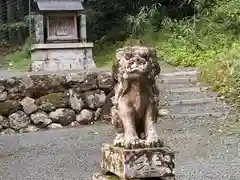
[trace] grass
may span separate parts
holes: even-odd
[[[28,67],[30,63],[30,59],[21,51],[16,51],[16,52],[9,54],[4,57],[3,56],[3,61],[7,63],[8,67],[13,70],[24,71],[28,70]]]
[[[35,37],[29,38],[31,37],[27,38],[25,44],[21,46],[20,45],[14,46],[13,46],[7,50],[5,50],[6,55],[5,55],[1,57],[0,55],[0,64],[6,68],[16,71],[27,71],[31,62],[30,57],[30,49],[32,45],[34,38]]]
[[[124,42],[118,41],[120,42],[112,42],[96,43],[93,50],[94,59],[97,67],[104,68],[110,68],[110,67],[115,59],[116,49],[121,48]]]

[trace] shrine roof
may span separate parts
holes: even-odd
[[[36,0],[37,5],[40,11],[77,11],[84,10],[81,0]]]

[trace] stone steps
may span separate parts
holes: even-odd
[[[170,93],[170,94],[177,93],[181,93],[196,92],[204,92],[209,88],[207,87],[203,87],[205,86],[201,87],[195,86],[197,87],[181,88],[171,89],[165,90],[163,91]]]
[[[183,118],[190,117],[195,118],[208,117],[212,117],[219,118],[225,115],[225,113],[223,112],[213,112],[211,113],[188,113],[174,114],[170,115],[170,117],[177,118]]]
[[[189,121],[194,120],[191,123],[201,124],[202,119],[210,119],[207,121],[211,121],[214,119],[222,117],[228,109],[224,104],[220,102],[215,93],[209,92],[207,91],[208,87],[203,85],[199,83],[198,78],[197,79],[199,72],[196,70],[191,70],[189,71],[180,71],[169,73],[164,73],[161,77],[157,82],[161,90],[161,99],[165,99],[166,103],[163,105],[162,109],[167,109],[169,112],[169,116],[177,121],[181,121],[183,120],[189,119]]]
[[[225,111],[224,107],[220,107],[220,106],[214,103],[210,103],[212,104],[201,104],[189,106],[185,105],[178,105],[174,107],[171,106],[166,108],[172,114],[182,114],[201,113],[205,114],[210,113],[220,112]]]
[[[167,101],[177,101],[186,100],[190,100],[194,101],[196,99],[206,99],[213,98],[216,97],[212,94],[210,94],[206,92],[191,92],[193,91],[185,92],[187,91],[183,92],[175,93],[170,93],[167,91],[162,94],[169,100]]]
[[[198,78],[196,77],[177,77],[173,78],[161,78],[160,83],[163,84],[187,84],[185,83],[196,84],[198,82]]]
[[[156,82],[161,89],[165,91],[165,90],[169,90],[183,88],[191,88],[200,87],[204,87],[204,85],[198,84],[197,81],[191,83],[187,82],[183,83],[162,83],[159,81]]]
[[[217,101],[217,98],[213,97],[214,98],[209,98],[193,99],[184,99],[172,101],[169,101],[168,104],[169,106],[182,105],[190,105],[190,106],[194,105],[203,104],[215,102]]]
[[[199,73],[197,70],[195,71],[183,71],[179,72],[167,73],[162,74],[161,77],[166,77],[164,78],[168,77],[172,77],[183,76],[190,76],[188,77],[193,76],[197,76]]]

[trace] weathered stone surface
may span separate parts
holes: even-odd
[[[46,112],[50,112],[55,110],[57,108],[50,102],[46,102],[42,103],[39,107],[39,109],[40,109]]]
[[[80,123],[78,124],[84,125],[89,124],[93,119],[93,113],[90,111],[86,109],[83,109],[80,113],[80,114],[76,116],[76,121]]]
[[[115,84],[116,83],[114,79],[113,78],[112,73],[108,72],[103,72],[99,74],[97,78],[98,86],[100,89],[106,92],[108,92],[112,90],[112,86],[113,88]]]
[[[80,123],[76,121],[72,122],[71,121],[70,127],[76,127],[80,126]]]
[[[114,146],[123,147],[129,149],[143,147],[162,147],[163,143],[155,129],[154,124],[158,119],[158,115],[156,109],[158,109],[159,99],[159,90],[155,79],[160,75],[161,69],[158,62],[157,53],[154,48],[135,45],[137,46],[129,46],[117,50],[116,55],[116,59],[112,67],[114,78],[116,78],[117,83],[114,89],[115,93],[113,100],[113,106],[111,109],[111,119],[116,131],[116,136],[113,142]]]
[[[71,87],[77,88],[76,89],[76,91],[79,92],[83,92],[91,90],[97,89],[97,78],[98,74],[95,72],[85,72],[83,73],[72,73],[67,76],[67,84]]]
[[[79,83],[77,84],[84,82],[84,79],[87,77],[83,74],[86,74],[83,72],[71,72],[67,74],[66,77],[66,81],[68,85],[68,86],[72,87],[76,87],[76,83]]]
[[[33,75],[23,76],[21,79],[25,87],[25,92],[26,96],[37,98],[45,95],[50,93],[59,92],[63,92],[65,88],[64,87],[66,83],[66,79],[64,76],[60,75],[53,74],[49,74],[47,75]]]
[[[25,95],[24,96],[24,92],[17,92],[15,93],[9,93],[7,97],[8,100],[18,100],[22,99]]]
[[[3,128],[8,128],[9,126],[9,119],[5,117],[1,116],[0,117],[0,124],[2,127]]]
[[[38,109],[35,103],[35,100],[29,97],[25,97],[20,103],[22,105],[23,109],[26,114],[30,114],[34,112]]]
[[[50,72],[50,71],[54,72],[63,71],[69,71],[82,70],[96,68],[96,66],[93,60],[92,50],[93,44],[91,43],[55,43],[54,45],[52,44],[36,44],[32,47],[33,51],[31,53],[32,67],[32,71],[38,72],[39,71],[46,71]]]
[[[11,100],[7,100],[3,102],[0,102],[0,115],[8,116],[9,115],[19,110],[21,110],[21,104],[17,101]]]
[[[0,133],[1,135],[8,134],[14,134],[16,132],[12,129],[8,128],[6,129],[1,132]]]
[[[58,128],[63,126],[76,127],[82,124],[91,124],[98,120],[102,111],[102,107],[105,103],[106,95],[114,88],[115,82],[111,73],[101,71],[97,70],[90,70],[78,72],[68,72],[64,71],[51,74],[48,72],[31,72],[21,73],[19,77],[6,77],[0,78],[0,131],[3,131],[9,128],[17,132],[26,132],[35,131],[36,128]],[[11,117],[11,125],[10,121],[9,117]]]
[[[7,98],[7,92],[5,91],[3,92],[1,92],[0,95],[0,101],[5,101]]]
[[[28,125],[27,127],[19,130],[20,133],[26,133],[31,132],[35,132],[39,130],[39,128],[34,125]]]
[[[92,109],[96,109],[102,107],[106,99],[106,95],[105,95],[104,91],[98,90],[94,90],[92,91],[88,91],[84,93],[84,99],[88,108]]]
[[[59,109],[58,109],[50,113],[49,116],[52,120],[54,123],[58,123],[64,126],[67,125],[76,120],[76,115],[74,111],[70,109],[61,108]]]
[[[77,90],[80,92],[83,92],[95,89],[97,88],[97,74],[94,72],[86,72],[83,77],[83,81],[77,86]]]
[[[165,109],[160,109],[158,113],[159,113],[160,116],[168,116],[169,114],[169,110]]]
[[[36,125],[41,128],[43,128],[47,126],[52,123],[52,120],[48,117],[47,113],[46,113],[42,111],[38,112],[31,114],[30,119],[31,117],[32,122]]]
[[[111,109],[113,106],[113,104],[112,99],[114,95],[114,90],[112,90],[107,96],[104,104],[101,109],[102,109],[100,115],[99,119],[102,121],[109,121],[110,123],[111,119]]]
[[[127,149],[115,147],[110,144],[105,144],[102,146],[101,167],[104,172],[110,172],[114,174],[123,179],[146,178],[151,178],[155,177],[159,178],[164,177],[174,177],[174,155],[172,151],[166,147],[160,148],[155,148],[133,149]]]
[[[96,173],[92,175],[94,176],[93,177],[92,180],[120,180],[118,176],[117,178],[117,176],[112,174],[110,176],[110,174]]]
[[[64,127],[60,124],[56,123],[53,123],[47,126],[48,129],[55,129],[62,128]]]
[[[14,113],[9,116],[9,119],[10,127],[15,130],[21,130],[19,129],[24,128],[28,126],[30,122],[30,118],[22,111],[18,111]]]
[[[69,99],[72,110],[73,108],[75,111],[79,111],[80,112],[84,106],[84,101],[83,101],[81,96],[77,93],[75,92],[71,89],[69,91]]]
[[[0,93],[2,93],[5,89],[5,88],[2,84],[1,86],[1,81],[0,83]]]
[[[10,78],[6,79],[5,83],[5,87],[8,93],[14,93],[23,92],[24,90],[24,85],[21,80],[22,79],[15,77]]]
[[[66,77],[66,81],[68,85],[68,86],[72,87],[76,87],[76,84],[83,83],[86,78],[86,74],[83,72],[71,72],[67,74]]]
[[[58,108],[65,108],[69,106],[69,101],[68,97],[66,93],[53,93],[43,96],[36,100],[36,103],[43,111],[50,112]]]
[[[101,112],[101,110],[103,109],[99,108],[95,111],[94,116],[94,121],[97,121],[99,119]]]
[[[92,180],[122,180],[119,177],[113,174],[107,173],[108,174],[99,173],[95,173],[94,175],[93,173],[93,177]],[[143,178],[135,178],[130,180],[175,180],[175,178],[173,175],[172,177],[168,177],[156,178],[147,178],[141,179]]]

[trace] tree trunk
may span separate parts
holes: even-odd
[[[17,0],[17,16],[16,16],[18,19],[18,21],[24,21],[24,12],[25,14],[24,5],[24,0]],[[17,33],[17,37],[18,41],[20,44],[24,43],[25,37],[24,38],[24,33],[23,33],[26,29],[27,28],[22,28],[18,30]]]
[[[15,16],[16,8],[15,9],[16,1],[14,0],[7,0],[6,5],[7,3],[7,23],[12,25],[13,24],[15,20]],[[16,32],[12,27],[10,30],[9,28],[8,34],[10,42],[13,42],[14,41],[14,37],[16,33]]]
[[[7,35],[3,29],[2,30],[3,26],[2,26],[5,22],[5,14],[4,7],[5,9],[5,4],[4,0],[0,0],[0,44],[7,40]]]
[[[0,27],[4,22],[4,6],[5,8],[4,4],[4,0],[0,0]]]

